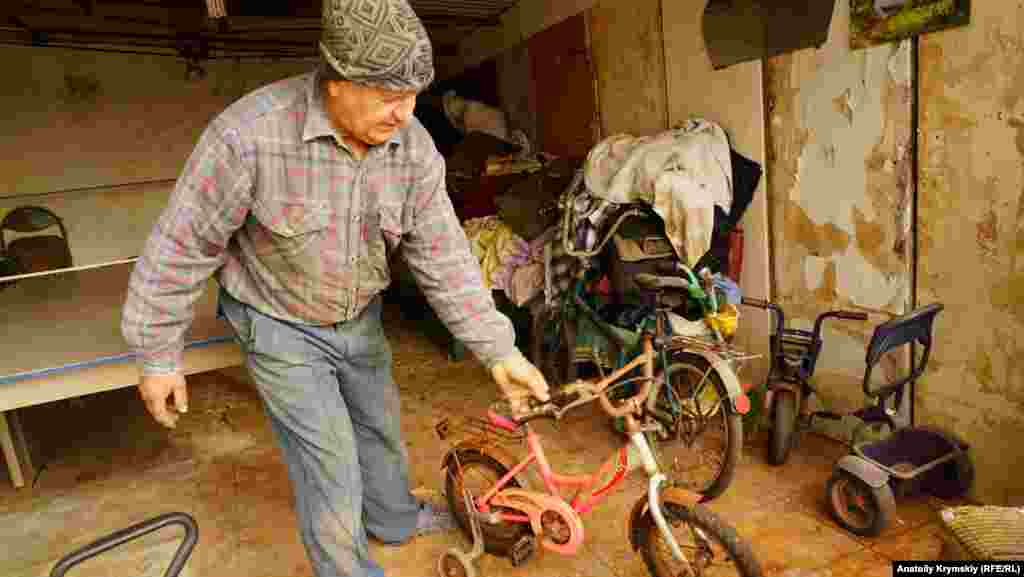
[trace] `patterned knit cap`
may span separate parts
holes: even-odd
[[[344,78],[353,82],[399,91],[421,91],[434,80],[434,72],[431,42],[421,21],[405,0],[324,0],[322,34],[319,46],[322,57]]]

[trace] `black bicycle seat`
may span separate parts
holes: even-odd
[[[661,290],[666,289],[687,290],[691,283],[687,279],[675,276],[661,276],[648,273],[639,273],[633,277],[636,284],[643,288],[651,290]]]

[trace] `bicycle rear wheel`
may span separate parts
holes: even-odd
[[[498,482],[509,471],[498,460],[480,451],[468,449],[458,451],[447,467],[445,478],[445,488],[448,505],[457,523],[465,536],[472,540],[473,536],[469,517],[463,497],[466,489],[474,499],[480,497]],[[529,532],[529,525],[523,524],[506,523],[495,525],[483,523],[481,527],[485,551],[495,555],[506,555],[521,537]],[[505,486],[509,488],[518,488],[519,484],[513,479]]]
[[[664,503],[663,508],[673,536],[690,565],[690,571],[673,556],[670,546],[665,540],[655,523],[647,524],[638,540],[645,563],[652,577],[675,577],[682,575],[717,577],[735,576],[746,577],[762,577],[761,569],[749,545],[723,520],[710,510],[700,504],[688,507],[671,503]]]
[[[656,446],[660,462],[669,478],[686,488],[701,494],[705,503],[720,496],[731,484],[743,445],[742,418],[732,408],[726,388],[719,374],[704,357],[689,352],[675,352],[670,359],[670,386],[661,387],[657,401],[658,415],[665,432],[656,438]]]

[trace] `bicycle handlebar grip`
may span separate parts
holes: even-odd
[[[765,309],[769,308],[769,303],[765,300],[748,297],[743,297],[740,302],[745,305],[752,306],[760,308]]]
[[[868,315],[862,312],[846,311],[838,311],[835,316],[838,318],[848,320],[855,320],[864,321],[868,319]]]

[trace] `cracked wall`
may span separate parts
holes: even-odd
[[[773,277],[776,299],[806,327],[818,313],[836,306],[870,312],[870,323],[837,322],[828,329],[816,379],[824,404],[850,410],[865,402],[860,386],[865,348],[874,325],[910,308],[912,290],[916,288],[918,306],[939,301],[946,307],[936,320],[934,346],[927,373],[918,383],[915,400],[916,424],[936,425],[959,434],[971,444],[977,474],[973,497],[992,504],[1024,504],[1024,481],[1013,475],[1024,455],[1024,341],[1019,337],[1024,327],[1024,107],[1024,4],[974,3],[970,26],[919,36],[919,76],[913,86],[909,41],[850,52],[848,45],[848,2],[838,2],[827,45],[770,59],[767,64],[769,180],[773,234]],[[913,259],[911,114],[915,96],[918,103],[918,163],[917,262]],[[898,358],[887,367],[891,375],[898,372]]]
[[[602,135],[607,136],[624,133],[636,136],[645,136],[658,133],[668,128],[666,100],[664,51],[659,0],[640,0],[629,3],[600,1],[589,12],[591,47],[601,113]]]
[[[941,301],[946,307],[938,320],[933,360],[918,387],[917,407],[920,421],[953,430],[972,444],[972,453],[978,473],[975,493],[979,499],[995,503],[1024,504],[1024,482],[1019,473],[1024,456],[1024,323],[1024,73],[1024,5],[1017,3],[973,2],[969,27],[923,36],[920,43],[919,108],[919,152],[918,289],[920,302]]]
[[[860,382],[865,369],[864,354],[873,326],[909,309],[911,290],[910,204],[912,199],[911,115],[912,101],[910,42],[850,51],[848,2],[837,2],[828,42],[819,49],[808,49],[768,59],[766,68],[768,100],[768,162],[775,300],[780,303],[795,326],[810,328],[816,315],[837,307],[869,313],[869,322],[830,320],[824,326],[825,345],[818,362],[816,376],[821,404],[848,411],[865,404]],[[894,357],[885,368],[891,376],[900,370]]]

